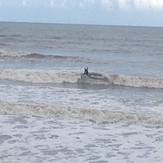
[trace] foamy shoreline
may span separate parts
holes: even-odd
[[[163,128],[152,128],[139,125],[124,125],[123,123],[101,124],[96,124],[91,122],[87,122],[79,120],[65,120],[58,118],[29,117],[17,115],[0,115],[0,132],[1,130],[0,139],[0,162],[6,162],[17,163],[26,162],[30,163],[41,162],[51,162],[56,163],[60,162],[64,163],[73,162],[79,163],[84,162],[88,163],[93,162],[110,162],[116,163],[118,162],[123,163],[130,162],[135,163],[144,162],[152,163],[154,162],[161,163],[163,159],[161,153],[163,152],[162,145],[163,145],[162,136]]]

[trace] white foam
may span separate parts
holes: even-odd
[[[20,69],[3,69],[5,70],[0,70],[0,79],[3,80],[12,80],[25,82],[36,83],[53,83],[53,84],[66,82],[73,83],[77,83],[79,78],[81,74],[76,72],[64,71],[60,71],[50,70],[46,71],[42,70],[38,70]],[[162,78],[142,77],[136,76],[116,75],[108,74],[104,74],[105,78],[106,76],[108,80],[108,86],[111,84],[116,85],[134,87],[138,87],[157,88],[163,88],[163,80]],[[104,84],[102,81],[97,81],[97,85],[102,84]],[[107,86],[107,82],[105,82],[105,86],[106,84]]]
[[[140,87],[155,88],[163,88],[163,79],[159,78],[145,77],[134,76],[118,75],[110,75],[107,77],[111,79],[113,84],[118,85],[125,86],[136,87]]]
[[[114,123],[123,122],[129,124],[140,124],[156,126],[162,126],[163,128],[163,118],[161,115],[157,114],[148,114],[136,112],[122,111],[103,110],[99,110],[93,107],[89,108],[85,108],[73,107],[62,105],[40,105],[17,104],[4,102],[2,103],[1,101],[0,106],[0,114],[4,114],[32,116],[53,117],[60,117],[64,119],[71,118],[86,120],[93,121],[97,123]]]
[[[23,52],[16,51],[12,50],[0,49],[0,57],[19,57],[27,55]]]
[[[14,70],[9,69],[5,70],[0,70],[0,79],[3,80],[11,80],[27,82],[36,83],[60,83],[67,82],[76,83],[78,78],[79,78],[80,74],[75,73],[71,72],[59,72],[51,70],[52,71],[33,70],[22,69],[20,70]]]
[[[163,143],[162,136],[163,128],[154,128],[146,127],[138,125],[133,125],[113,124],[108,125],[102,124],[97,124],[93,123],[74,120],[65,120],[54,118],[27,117],[17,116],[0,116],[0,126],[1,134],[0,141],[1,145],[0,152],[1,158],[1,162],[12,162],[16,163],[23,162],[52,162],[56,163],[81,162],[107,162],[109,161],[115,163],[140,163],[138,162],[147,163],[145,162],[151,163],[156,162],[161,163],[163,159],[162,155],[163,151]]]

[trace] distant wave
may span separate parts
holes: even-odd
[[[65,38],[58,36],[52,36],[50,37],[46,37],[49,39],[56,40],[60,40]]]
[[[74,56],[58,55],[49,55],[38,53],[29,53],[29,54],[21,52],[13,52],[15,51],[11,52],[11,51],[0,50],[0,58],[6,59],[10,58],[11,59],[34,59],[32,60],[37,59],[35,60],[40,59],[47,59],[62,60],[76,61],[77,62],[81,61],[90,62],[89,59],[86,59],[78,56]]]
[[[60,117],[65,119],[68,118],[73,118],[85,120],[90,121],[97,123],[114,123],[123,122],[129,124],[140,124],[154,126],[158,126],[163,127],[163,118],[161,115],[155,114],[147,114],[136,112],[136,113],[121,111],[100,110],[99,110],[95,108],[77,108],[79,107],[74,108],[69,106],[61,106],[53,105],[55,106],[43,105],[40,106],[36,105],[17,104],[0,102],[0,114],[15,115],[33,116],[52,117]]]
[[[38,53],[32,53],[25,55],[24,55],[20,57],[29,58],[47,58],[45,57],[49,58],[53,58],[54,56],[49,55],[45,55]]]
[[[22,58],[37,59],[56,59],[71,60],[82,60],[82,58],[77,56],[67,56],[53,55],[46,55],[38,53],[29,53],[31,54],[23,55],[20,57]]]
[[[5,35],[1,34],[0,37],[7,37],[7,35]]]
[[[20,37],[22,35],[16,34],[9,35],[7,34],[8,35],[2,34],[0,34],[0,37],[5,38],[6,37],[10,38],[15,37]]]
[[[0,79],[3,80],[10,80],[26,82],[33,83],[50,83],[54,84],[67,82],[69,83],[73,83],[77,84],[79,79],[80,79],[81,74],[76,72],[60,71],[61,72],[51,70],[47,71],[39,70],[31,70],[25,69],[17,70],[7,69],[5,70],[0,70]],[[91,84],[91,80],[89,84],[98,85],[102,85],[104,84],[110,86],[112,83],[112,85],[125,86],[132,87],[136,87],[143,88],[141,87],[150,88],[163,88],[163,78],[142,77],[134,76],[118,75],[114,75],[106,74],[104,75],[107,80],[105,82],[98,80],[97,79],[97,83],[95,79]]]

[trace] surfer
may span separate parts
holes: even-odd
[[[84,67],[84,75],[88,75],[87,76],[89,75],[88,68],[87,66],[85,69]]]

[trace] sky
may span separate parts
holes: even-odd
[[[112,25],[121,25],[144,26],[163,26],[163,0],[0,0],[0,21],[33,22],[61,23],[72,24],[91,24]]]

